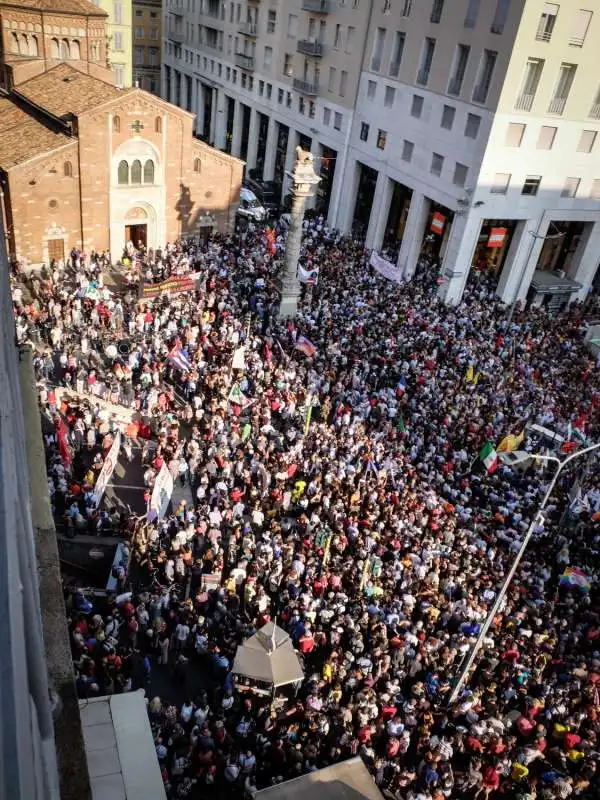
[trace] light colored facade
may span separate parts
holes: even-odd
[[[133,45],[132,38],[132,19],[133,15],[132,0],[93,0],[96,5],[108,13],[107,34],[109,42],[109,60],[114,76],[114,82],[117,87],[130,87],[132,82]]]
[[[257,177],[278,182],[286,193],[285,171],[291,167],[296,143],[310,148],[326,173],[317,207],[325,210],[331,226],[364,233],[366,244],[396,260],[405,277],[411,277],[424,246],[441,262],[440,294],[449,302],[458,302],[472,269],[495,276],[498,294],[507,302],[527,296],[535,270],[553,271],[572,296],[585,297],[596,275],[600,240],[600,79],[594,66],[595,44],[600,38],[600,1],[547,3],[542,0],[406,0],[367,3],[363,0],[286,0],[275,5],[267,1],[172,0],[164,5],[163,96],[197,114],[196,134],[244,159]]]
[[[161,0],[133,0],[133,83],[154,94],[160,95],[161,84],[162,14]]]

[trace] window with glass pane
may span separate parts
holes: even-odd
[[[507,18],[510,5],[510,0],[497,0],[496,8],[493,21],[490,29],[492,34],[501,34],[503,33]]]
[[[377,85],[375,81],[369,80],[367,84],[367,98],[371,100],[375,99]],[[331,73],[331,69],[335,68],[329,68]]]
[[[384,45],[386,33],[386,29],[382,28],[377,28],[375,32],[371,62],[371,71],[379,71],[381,67],[381,61]]]
[[[531,111],[542,74],[545,62],[541,59],[529,59],[526,64],[525,70],[520,89],[515,105],[516,110]]]
[[[118,164],[118,185],[125,185],[129,183],[129,166],[127,161],[123,160]]]
[[[473,94],[473,101],[484,104],[487,100],[497,58],[497,52],[485,49],[480,66],[478,78]]]
[[[470,46],[462,44],[458,44],[454,60],[454,64],[448,88],[448,94],[456,96],[459,96],[461,92],[470,53]]]
[[[536,40],[549,42],[551,38],[554,29],[559,8],[558,4],[546,3],[540,17],[536,34]]]
[[[534,196],[537,195],[541,182],[541,176],[527,176],[523,185],[521,192],[524,195]]]
[[[409,17],[411,13],[412,7],[412,0],[402,0],[402,12],[401,12],[403,17]]]
[[[577,69],[577,65],[574,64],[562,63],[560,69],[558,78],[556,83],[551,101],[548,108],[548,113],[557,114],[563,114],[570,91],[574,81]]]
[[[436,45],[436,40],[430,37],[426,37],[422,53],[420,66],[416,81],[419,85],[426,86],[428,82]]]
[[[456,111],[454,107],[448,105],[444,105],[442,114],[441,123],[441,127],[446,129],[451,130],[453,126]]]
[[[366,141],[368,140],[370,125],[362,121],[361,125],[360,132],[360,137],[361,141]]]
[[[490,192],[496,194],[506,194],[510,183],[511,175],[510,173],[496,173],[494,177]]]
[[[581,134],[577,149],[577,152],[584,153],[591,153],[593,149],[597,136],[597,132],[590,130],[583,130]]]
[[[444,0],[433,0],[433,4],[431,13],[430,18],[430,23],[436,24],[440,23],[444,7]]]
[[[505,146],[520,148],[526,127],[524,124],[514,123],[509,123],[506,136]]]
[[[432,158],[431,165],[430,169],[431,173],[437,176],[441,176],[443,168],[444,162],[444,158],[441,154],[433,153]]]
[[[411,162],[413,156],[414,148],[414,143],[407,140],[404,140],[403,144],[403,148],[401,158],[406,162]]]
[[[569,41],[569,45],[575,47],[583,47],[592,18],[594,12],[580,8],[576,13],[571,35]]]
[[[131,166],[131,184],[141,184],[142,180],[142,166],[140,160],[135,160]]]
[[[600,200],[600,179],[595,179],[592,181],[592,185],[590,193],[590,198],[593,199]]]
[[[424,98],[419,95],[413,95],[413,98],[411,108],[411,116],[416,118],[420,118],[422,113]]]
[[[325,107],[323,110],[323,123],[325,126],[329,126],[330,122],[331,115],[331,111],[329,108]]]
[[[400,67],[402,59],[405,42],[405,32],[396,31],[395,34],[393,49],[390,63],[389,72],[390,76],[395,77],[399,76]]]
[[[276,10],[271,9],[268,11],[267,26],[267,33],[274,33],[276,28],[276,14],[277,14]]]
[[[481,0],[469,0],[466,14],[464,23],[464,27],[469,28],[474,28],[476,25],[481,3]]]
[[[464,134],[466,138],[476,139],[478,135],[480,127],[481,121],[481,116],[470,113],[467,116]]]
[[[384,96],[384,106],[388,107],[392,107],[394,103],[395,95],[395,88],[388,86],[386,86]]]
[[[561,192],[561,197],[566,198],[573,198],[576,196],[580,183],[580,178],[574,177],[567,177],[562,191]]]
[[[385,149],[387,136],[387,132],[379,128],[378,132],[376,145],[378,149],[383,150]]]
[[[455,166],[453,181],[455,185],[460,187],[464,187],[466,183],[468,174],[468,168],[467,166],[457,162]]]
[[[342,114],[338,112],[334,112],[334,129],[340,131],[342,126]]]
[[[154,163],[152,160],[147,160],[144,165],[144,184],[154,184],[154,170],[155,172]]]
[[[557,128],[552,126],[541,126],[536,148],[540,150],[551,150],[553,146],[557,131]]]

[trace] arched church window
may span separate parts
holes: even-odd
[[[127,185],[129,182],[129,166],[127,160],[123,160],[119,163],[118,170],[118,185]]]
[[[64,60],[70,60],[70,45],[68,39],[63,39],[60,43],[60,58]]]
[[[156,117],[155,120],[155,132],[160,134],[161,132],[162,134],[162,118],[160,117]]]
[[[142,166],[140,160],[134,160],[131,166],[131,184],[142,184]]]
[[[144,165],[144,175],[143,173],[144,180],[144,184],[154,184],[154,162],[149,158]]]
[[[60,57],[60,50],[59,43],[58,39],[54,38],[51,41],[51,50],[52,58],[57,59],[61,58]]]
[[[195,160],[194,158],[194,166],[193,168],[195,173],[200,173],[201,171],[201,162],[200,158],[196,158]]]
[[[29,54],[36,57],[39,56],[39,47],[38,40],[37,36],[33,35],[30,39],[29,48]]]
[[[73,173],[72,163],[69,161],[65,161],[63,166],[64,174],[65,177],[72,177]]]
[[[78,40],[73,40],[71,43],[71,55],[72,59],[79,60],[81,59],[81,55],[80,44]]]
[[[120,125],[120,118],[118,115],[114,115],[116,116],[113,116],[113,133],[120,133],[121,126]]]

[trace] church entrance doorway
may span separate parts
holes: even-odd
[[[50,262],[63,260],[65,255],[64,248],[64,241],[61,237],[60,239],[49,239],[47,243],[48,247],[48,257]]]
[[[147,223],[141,224],[133,224],[125,226],[125,241],[126,245],[131,241],[136,248],[142,246],[147,248]]]

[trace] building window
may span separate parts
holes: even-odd
[[[292,95],[290,91],[286,91],[286,106],[287,108],[291,108],[292,104]]]
[[[406,37],[404,32],[396,31],[394,41],[392,55],[389,68],[389,75],[393,77],[398,77],[400,69]]]
[[[129,182],[129,166],[127,161],[123,160],[118,164],[118,185],[127,185]]]
[[[154,127],[155,129],[155,133],[161,134],[162,132],[162,118],[158,115],[155,119],[155,123]]]
[[[144,28],[136,25],[135,30],[135,38],[144,38]]]
[[[541,14],[536,34],[535,40],[549,42],[553,32],[559,8],[558,5],[550,3],[545,3],[544,8]]]
[[[368,139],[370,127],[368,123],[364,122],[361,122],[360,133],[360,140],[366,142]]]
[[[149,61],[149,66],[155,67],[160,66],[159,57],[159,52],[158,48],[154,47],[148,47]]]
[[[347,88],[347,82],[348,74],[346,70],[342,70],[340,76],[340,83],[339,94],[342,98],[345,96]]]
[[[401,5],[402,9],[402,13],[401,11],[403,17],[409,17],[411,13],[412,7],[412,0],[402,0]]]
[[[39,56],[39,48],[38,39],[36,35],[31,35],[29,42],[29,55],[36,57]]]
[[[200,158],[195,158],[194,160],[193,167],[193,171],[198,174],[201,172],[201,162]]]
[[[560,69],[558,78],[554,89],[553,96],[548,108],[548,113],[561,115],[563,113],[571,88],[573,84],[577,68],[575,64],[562,63]]]
[[[154,184],[154,179],[155,169],[154,162],[150,159],[144,163],[143,178],[144,184]]]
[[[310,119],[314,119],[315,115],[316,109],[314,101],[310,100],[309,101],[309,110],[308,115]]]
[[[518,96],[515,105],[515,109],[523,111],[530,111],[533,105],[544,67],[544,60],[530,58],[527,62]]]
[[[448,130],[452,130],[454,122],[456,110],[454,107],[448,105],[444,105],[442,114],[441,123],[441,127]]]
[[[293,14],[289,14],[288,16],[287,33],[288,38],[297,38],[298,20],[298,16]]]
[[[305,113],[305,101],[304,97],[300,96],[298,100],[298,110],[300,114],[304,115]]]
[[[486,103],[497,59],[497,52],[485,49],[481,61],[478,76],[472,98],[474,102],[483,104]]]
[[[267,24],[267,33],[275,33],[276,27],[276,18],[277,12],[273,9],[269,9],[268,13]]]
[[[439,177],[442,172],[445,158],[441,155],[433,152],[431,161],[430,172]]]
[[[293,77],[293,54],[286,53],[284,57],[284,69],[283,71],[285,76],[289,77]]]
[[[65,161],[63,167],[63,172],[65,177],[71,177],[73,176],[73,172],[72,163],[69,161]]]
[[[325,126],[329,126],[331,117],[331,110],[327,107],[326,106],[323,110],[323,125]]]
[[[113,2],[113,7],[114,23],[118,25],[123,24],[123,7],[122,3],[118,2]]]
[[[153,27],[149,29],[149,39],[152,40],[157,40],[158,38],[158,28]]]
[[[279,88],[278,91],[278,103],[283,103],[284,99],[284,90],[281,88]]]
[[[481,0],[469,0],[469,2],[465,18],[464,25],[465,28],[473,28],[476,26],[479,10],[480,10]]]
[[[90,60],[95,62],[99,60],[99,44],[97,43],[92,43],[90,46]]]
[[[401,157],[403,161],[410,163],[412,159],[414,150],[414,143],[404,139],[402,153]]]
[[[259,80],[258,85],[258,92],[260,97],[264,96],[265,81],[263,80]]]
[[[440,24],[444,6],[444,0],[433,0],[433,4],[431,13],[430,18],[430,22],[434,24]]]
[[[69,60],[71,56],[70,51],[70,42],[66,39],[60,40],[60,58],[64,60]]]
[[[334,43],[333,45],[334,49],[340,49],[342,41],[341,25],[336,23],[334,38]]]
[[[384,99],[384,106],[388,107],[392,107],[394,105],[395,95],[395,89],[390,86],[385,86]]]
[[[450,81],[448,87],[448,94],[456,96],[460,96],[470,53],[470,46],[462,44],[458,44],[454,60],[454,64]]]
[[[413,97],[411,107],[411,116],[416,118],[420,118],[422,114],[424,98],[422,96],[414,94]]]
[[[384,28],[378,27],[375,32],[370,68],[374,72],[378,72],[381,67],[381,61],[386,34],[386,29]]]
[[[113,117],[113,121],[112,125],[113,129],[113,133],[120,133],[121,127],[120,121],[120,117],[118,115],[114,115]]]
[[[493,181],[490,191],[491,193],[505,195],[507,192],[510,183],[511,177],[511,173],[495,173]]]
[[[273,48],[269,46],[265,46],[264,51],[264,55],[263,66],[265,70],[270,70],[272,62]]]
[[[526,128],[526,124],[513,123],[509,123],[505,141],[505,146],[510,147],[517,148],[521,146],[522,141]]]
[[[376,91],[377,85],[375,81],[368,80],[367,85],[367,98],[370,100],[374,100],[376,96]]]
[[[535,196],[537,195],[541,182],[541,176],[527,176],[523,185],[521,192],[522,195]]]
[[[334,129],[340,131],[342,126],[342,114],[338,112],[334,112]]]
[[[335,89],[335,85],[337,73],[336,67],[330,67],[328,75],[328,91],[332,93]]]
[[[597,136],[597,132],[590,130],[583,130],[581,135],[577,149],[577,152],[584,153],[591,153],[595,144]]]
[[[133,162],[131,166],[131,182],[133,185],[142,184],[142,168],[141,161],[136,159]]]
[[[561,192],[561,198],[575,198],[580,184],[580,178],[576,177],[567,177],[563,188]]]
[[[490,29],[492,34],[502,34],[505,26],[508,15],[511,0],[497,0],[495,15]]]
[[[478,135],[481,121],[481,116],[469,113],[466,121],[464,134],[466,138],[476,139]]]
[[[416,81],[419,85],[426,86],[428,82],[431,68],[435,51],[436,41],[434,38],[426,37],[421,57],[421,62]]]
[[[540,150],[550,150],[552,149],[557,131],[557,127],[547,126],[541,126],[536,148]]]
[[[346,54],[352,55],[354,51],[355,47],[355,36],[356,28],[352,26],[348,26],[347,30],[347,34],[345,50]]]
[[[600,200],[600,179],[595,179],[592,181],[592,185],[590,193],[590,199]]]
[[[142,66],[144,63],[144,46],[134,46],[134,64],[137,66]]]
[[[579,9],[576,14],[571,36],[569,40],[569,45],[576,47],[583,47],[592,18],[593,12],[588,10]]]
[[[467,166],[457,162],[455,168],[453,179],[453,184],[460,187],[464,187],[466,183],[468,174],[468,168]]]
[[[384,151],[386,145],[387,133],[385,130],[379,129],[378,132],[376,144],[377,148]]]
[[[123,34],[120,32],[114,32],[113,37],[113,50],[120,52],[124,50],[123,43]]]

